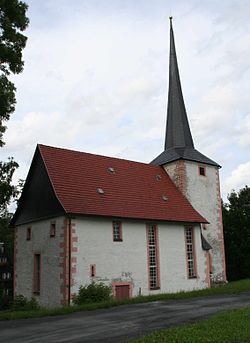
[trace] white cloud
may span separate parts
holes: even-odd
[[[18,88],[16,112],[7,124],[5,156],[12,155],[21,164],[16,176],[24,178],[37,142],[142,161],[150,161],[162,151],[165,133],[166,105],[168,78],[168,53],[169,39],[168,22],[169,4],[165,1],[105,1],[77,1],[73,3],[67,0],[46,0],[39,2],[29,1],[30,25],[27,34],[29,39],[24,55],[25,64],[24,72],[13,80]],[[220,3],[189,1],[179,0],[172,5],[177,52],[185,102],[194,140],[198,149],[219,163],[224,163],[222,174],[226,180],[232,180],[232,174],[249,160],[250,135],[249,98],[249,84],[250,24],[246,2],[237,1],[237,12],[232,0]],[[230,192],[231,184],[227,184],[224,192]]]
[[[223,191],[224,195],[230,194],[230,193],[233,189],[237,191],[238,190],[242,188],[246,185],[250,186],[250,162],[246,162],[248,163],[241,164],[234,170],[232,171],[230,176],[226,178],[226,179],[223,184]]]
[[[67,145],[71,145],[74,140],[74,136],[77,129],[78,125],[72,121],[66,121],[62,114],[57,113],[28,112],[20,119],[14,120],[10,122],[6,136],[6,150],[13,151],[19,154],[30,149],[32,147],[39,142],[53,145],[55,143],[63,146]]]
[[[242,146],[247,148],[249,152],[250,150],[250,113],[243,118],[242,119],[240,125],[239,124],[236,128],[238,135],[239,142]]]

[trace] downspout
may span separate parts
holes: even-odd
[[[68,217],[68,306],[70,306],[71,296],[71,254],[72,236],[71,223],[71,219],[72,218]]]

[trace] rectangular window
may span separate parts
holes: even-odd
[[[206,171],[204,166],[199,166],[199,175],[204,176],[206,176]]]
[[[97,265],[94,264],[90,265],[90,274],[91,278],[97,277],[96,276],[96,266]]]
[[[31,240],[31,228],[29,228],[31,227],[27,228],[26,235],[26,239],[27,241]]]
[[[34,257],[34,267],[33,284],[33,293],[38,295],[40,294],[40,290],[41,272],[41,255],[39,254],[35,254]]]
[[[113,241],[120,241],[121,243],[122,239],[122,229],[121,222],[117,221],[113,221]]]
[[[188,278],[195,278],[197,277],[196,266],[195,256],[194,245],[194,241],[193,228],[191,227],[186,227],[185,230],[185,236],[186,250],[186,254],[187,270]]]
[[[151,290],[155,289],[159,289],[159,274],[158,255],[158,251],[157,246],[158,248],[157,226],[155,225],[148,225],[147,228],[147,235],[148,251],[148,255],[149,283],[149,287]]]
[[[55,237],[56,233],[56,221],[55,223],[54,221],[50,223],[50,237]]]

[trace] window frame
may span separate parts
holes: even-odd
[[[114,220],[113,222],[112,220],[112,228],[113,242],[121,242],[123,241],[122,228],[122,222],[118,220]],[[115,225],[118,224],[119,224],[119,236],[117,239],[115,230],[116,229]]]
[[[32,228],[30,227],[29,226],[26,230],[26,241],[30,241],[31,240],[32,232]]]
[[[52,238],[56,236],[56,221],[51,221],[50,224],[50,237]]]
[[[160,283],[160,268],[159,257],[160,259],[159,252],[159,245],[158,232],[158,228],[157,224],[146,224],[147,248],[148,271],[148,289],[152,291],[155,290],[159,290],[161,286]],[[150,244],[150,240],[149,233],[150,228],[154,227],[154,244]],[[153,269],[155,272],[154,271],[155,279],[155,285],[153,285],[153,281],[152,277],[153,273]],[[152,261],[154,260],[156,261],[153,265]]]
[[[33,294],[36,295],[40,295],[41,287],[41,255],[38,251],[37,253],[34,253],[34,262],[33,279]],[[39,259],[38,257],[39,255]]]
[[[206,167],[202,165],[199,165],[198,167],[199,175],[205,177],[206,177]],[[204,174],[202,173],[201,172],[202,169],[204,172]]]
[[[187,275],[188,279],[198,279],[197,266],[196,250],[195,245],[195,231],[193,226],[185,226],[184,229],[185,244],[186,258],[186,263]],[[191,234],[189,238],[187,235],[188,231],[188,229]],[[191,237],[191,241],[190,243],[190,239]]]
[[[96,264],[91,264],[90,267],[90,276],[91,278],[95,278],[96,276]]]

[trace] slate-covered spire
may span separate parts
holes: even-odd
[[[165,149],[175,147],[194,147],[193,141],[189,125],[184,102],[179,74],[176,52],[175,47],[174,34],[172,24],[172,17],[170,17],[170,44],[169,67],[169,86],[168,97],[167,120],[165,142]]]
[[[170,17],[170,45],[169,68],[169,86],[168,97],[167,118],[165,142],[164,151],[151,162],[151,164],[158,165],[163,165],[167,163],[182,159],[221,167],[216,162],[210,159],[195,149],[189,125],[182,92],[177,60],[172,22],[172,17]]]

